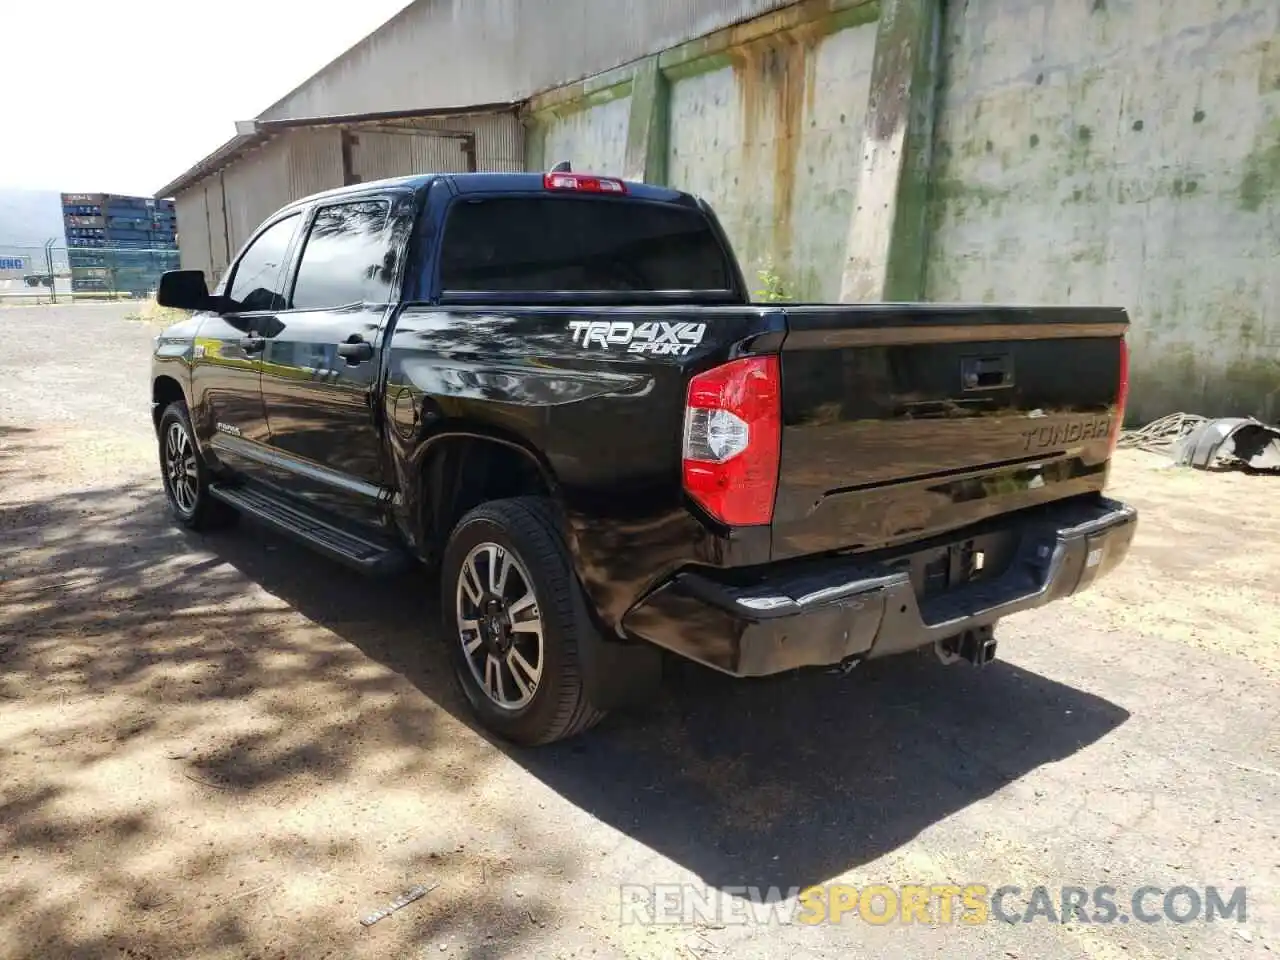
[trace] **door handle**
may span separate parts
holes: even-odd
[[[265,349],[265,338],[261,337],[244,337],[239,340],[239,345],[246,354],[260,353]]]
[[[349,365],[355,365],[372,359],[374,352],[373,346],[362,338],[359,334],[353,334],[347,341],[337,345],[337,354],[345,359]]]

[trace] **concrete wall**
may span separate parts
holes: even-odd
[[[983,3],[957,0],[948,6],[942,38],[942,92],[936,133],[926,293],[930,299],[1125,305],[1133,316],[1131,420],[1144,421],[1178,409],[1205,414],[1264,414],[1280,419],[1280,4],[1270,0],[1180,0],[1172,4],[1133,0],[1005,0]]]
[[[753,286],[764,288],[766,273],[775,277],[775,290],[797,299],[837,299],[840,290],[845,241],[856,202],[859,163],[877,33],[878,3],[852,0],[802,3],[657,53],[642,61],[532,99],[530,169],[543,169],[564,158],[581,170],[593,169],[672,185],[705,197],[717,212]]]
[[[563,160],[569,161],[574,169],[605,174],[621,175],[624,167],[628,125],[631,109],[630,84],[615,88],[584,106],[574,105],[561,112],[550,112],[540,117],[541,136],[540,157],[531,166],[535,169],[546,169]]]
[[[749,278],[757,284],[760,271],[772,270],[788,294],[801,299],[837,299],[844,243],[857,192],[857,160],[861,143],[876,32],[875,21],[848,26],[818,23],[795,31],[784,30],[731,49],[728,65],[717,66],[722,58],[712,57],[683,64],[670,83],[669,127],[666,169],[668,183],[704,196],[717,211]]]
[[[698,192],[714,203],[751,278],[769,262],[792,298],[887,299],[1124,305],[1133,317],[1131,423],[1181,409],[1207,414],[1254,414],[1280,420],[1280,3],[1269,0],[1186,0],[1163,4],[1114,0],[886,0],[882,4],[802,3],[660,52],[646,60],[533,98],[535,124],[575,148],[603,132],[591,113],[579,116],[577,133],[553,132],[539,106],[552,102],[562,112],[620,84],[633,83],[624,166],[628,173]],[[640,88],[647,62],[657,81]],[[609,137],[616,136],[620,118],[610,116]]]

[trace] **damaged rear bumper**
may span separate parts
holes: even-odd
[[[948,547],[911,547],[873,562],[857,557],[834,557],[775,564],[735,582],[729,574],[704,570],[679,572],[636,604],[622,620],[626,631],[728,674],[742,677],[770,675],[802,667],[833,665],[855,658],[873,658],[904,652],[990,625],[1012,613],[1038,607],[1084,589],[1119,564],[1128,553],[1136,527],[1137,511],[1119,502],[1100,498],[1049,505],[1008,518],[1004,525],[982,536],[1003,538],[1011,554],[999,573],[920,599],[910,571],[912,560]],[[966,539],[958,533],[952,543]]]

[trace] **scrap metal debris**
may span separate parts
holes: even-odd
[[[1220,418],[1203,423],[1178,443],[1175,459],[1177,463],[1203,469],[1230,467],[1242,468],[1255,471],[1280,472],[1280,428],[1268,425],[1252,418]]]
[[[395,900],[382,909],[376,911],[361,919],[360,923],[365,927],[369,927],[423,897],[438,885],[434,883],[430,885],[417,885],[408,890]]]
[[[1280,472],[1280,427],[1270,426],[1252,418],[1225,418],[1211,419],[1193,414],[1175,413],[1158,419],[1140,428],[1123,432],[1119,442],[1120,447],[1137,449],[1168,456],[1177,464],[1204,469],[1239,468],[1263,472]]]
[[[1126,431],[1121,435],[1118,444],[1121,448],[1132,448],[1154,453],[1173,456],[1179,443],[1188,435],[1208,421],[1205,417],[1183,413],[1174,413],[1156,420],[1138,429]]]

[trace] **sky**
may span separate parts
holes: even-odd
[[[2,0],[0,15],[0,87],[6,107],[0,113],[0,187],[152,195],[234,135],[235,120],[250,120],[403,8],[409,0],[366,0],[341,4],[299,0]]]

